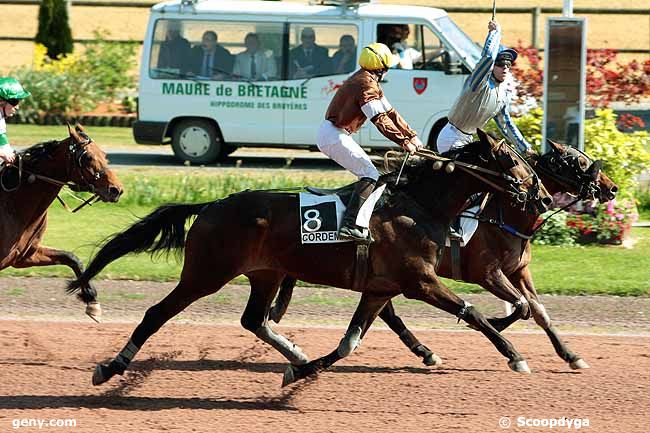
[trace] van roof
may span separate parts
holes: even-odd
[[[429,20],[433,20],[447,15],[445,10],[430,7],[381,4],[371,2],[365,3],[356,3],[354,7],[346,7],[334,5],[312,5],[304,3],[277,1],[245,1],[223,0],[200,0],[193,5],[181,5],[182,0],[175,0],[157,4],[152,7],[152,11],[162,13],[179,13],[183,12],[190,16],[195,13],[199,14],[222,13],[226,12],[241,15],[262,14],[276,16],[303,16],[307,13],[318,17],[339,16],[345,11],[349,15],[393,19],[405,16],[418,17]]]

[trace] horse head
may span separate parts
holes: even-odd
[[[568,192],[582,199],[598,199],[602,201],[614,199],[618,189],[617,185],[602,171],[602,160],[593,160],[583,152],[575,148],[557,143],[547,139],[550,150],[537,159],[535,168],[549,178],[547,182],[555,182],[561,187],[558,191]]]
[[[102,201],[111,202],[117,202],[123,191],[122,184],[108,166],[108,161],[105,153],[86,133],[81,125],[77,124],[74,128],[68,125],[69,137],[62,142],[66,146],[67,181],[73,183],[72,190],[90,192],[99,196]]]
[[[542,213],[549,209],[552,203],[552,198],[540,181],[532,167],[516,151],[506,144],[504,140],[497,140],[479,129],[477,133],[480,140],[465,147],[456,155],[459,161],[467,160],[469,162],[478,157],[479,161],[475,162],[476,165],[492,172],[492,174],[484,177],[497,186],[497,190],[510,197],[511,205],[533,214]],[[484,171],[478,170],[476,174],[483,176]]]

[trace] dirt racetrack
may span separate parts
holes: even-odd
[[[49,316],[35,310],[30,313],[29,302],[15,304],[28,318],[17,319],[19,310],[10,315],[0,310],[0,431],[126,432],[163,431],[186,432],[487,432],[505,431],[499,425],[501,417],[508,416],[512,425],[507,431],[576,431],[565,427],[516,427],[520,417],[540,420],[546,418],[588,419],[588,426],[582,421],[583,431],[625,433],[650,431],[650,334],[622,335],[564,334],[569,345],[593,367],[583,372],[572,372],[553,352],[545,334],[513,331],[506,334],[527,360],[534,374],[522,375],[510,372],[504,360],[482,335],[456,326],[456,330],[436,331],[417,329],[418,337],[444,359],[444,366],[434,369],[424,367],[389,330],[371,329],[356,353],[320,376],[282,389],[280,385],[286,362],[273,350],[236,324],[170,322],[141,349],[127,374],[96,388],[89,384],[94,364],[113,356],[127,341],[135,322],[95,324],[87,320],[73,321],[59,315]],[[274,328],[300,345],[310,357],[320,356],[335,348],[345,329],[338,327],[278,326]],[[75,419],[76,427],[14,428],[13,423],[25,419]],[[0,298],[6,309],[9,286],[0,284]],[[298,303],[289,315],[302,309]]]

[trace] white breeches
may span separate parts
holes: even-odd
[[[320,151],[359,178],[366,177],[376,180],[379,178],[379,173],[366,153],[352,137],[345,130],[337,128],[330,121],[326,120],[321,124],[318,132],[317,145]]]
[[[438,152],[441,153],[462,148],[472,142],[472,135],[460,131],[450,123],[447,123],[440,132],[437,141]]]

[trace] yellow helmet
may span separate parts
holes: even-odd
[[[363,48],[359,58],[359,64],[363,69],[371,71],[380,70],[387,70],[391,67],[392,54],[390,50],[385,44],[379,43],[373,43]]]

